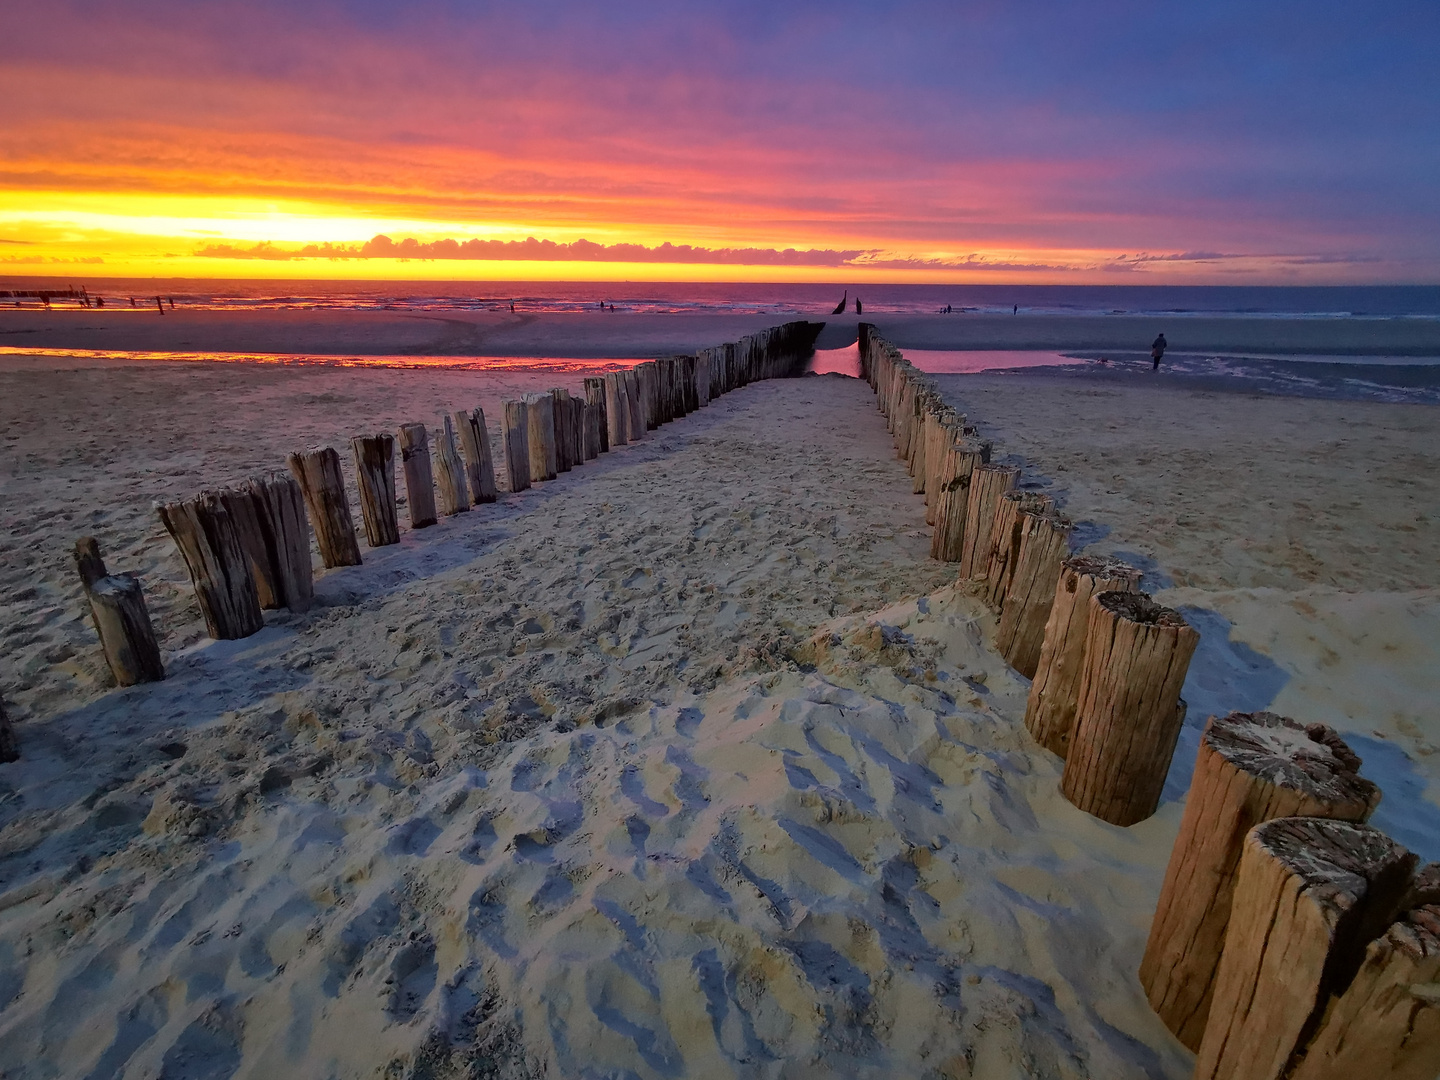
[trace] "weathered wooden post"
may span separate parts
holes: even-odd
[[[436,457],[439,467],[437,477],[440,497],[439,502],[439,511],[447,516],[470,511],[470,495],[465,467],[455,442],[455,429],[450,416],[443,416],[441,428],[436,437]]]
[[[1211,718],[1201,739],[1194,774],[1138,976],[1155,1011],[1186,1047],[1198,1049],[1206,1026],[1245,837],[1257,824],[1283,817],[1323,817],[1364,822],[1381,799],[1378,787],[1357,775],[1361,762],[1333,730],[1319,723],[1307,727],[1272,713],[1237,713]]]
[[[122,687],[164,679],[163,662],[139,581],[132,575],[108,575],[94,537],[83,537],[76,543],[75,559],[104,655],[117,684]],[[6,760],[0,745],[0,760]]]
[[[531,482],[549,481],[556,478],[558,469],[556,445],[554,399],[550,394],[527,394],[524,399],[527,411],[529,447],[528,451]]]
[[[399,543],[399,533],[394,464],[394,437],[386,432],[377,435],[354,437],[352,441],[363,521],[369,545],[373,548]]]
[[[991,528],[988,548],[983,561],[977,552],[976,567],[983,568],[977,576],[983,578],[984,584],[981,595],[988,605],[997,612],[1001,610],[1018,562],[1024,516],[1031,513],[1042,513],[1050,509],[1052,504],[1050,497],[1040,492],[1012,489],[1002,493],[997,503]]]
[[[582,407],[582,413],[584,425],[584,454],[585,460],[592,460],[600,455],[602,439],[602,422],[601,407],[585,402]]]
[[[549,393],[553,403],[553,417],[556,469],[557,473],[569,472],[577,460],[573,441],[573,433],[570,412],[570,394],[562,388],[553,388]]]
[[[965,517],[963,541],[959,563],[959,579],[963,581],[981,576],[986,571],[994,519],[1001,494],[1015,487],[1020,471],[1018,467],[998,464],[984,464],[975,468],[972,475]]]
[[[951,439],[945,451],[936,483],[937,504],[930,556],[938,560],[952,562],[960,560],[967,531],[967,517],[974,471],[984,464],[989,452],[988,445],[972,439]]]
[[[1317,1033],[1287,1080],[1316,1080],[1371,1076],[1400,1080],[1430,1080],[1440,1074],[1440,918],[1440,896],[1430,903],[1418,904],[1393,923],[1382,936],[1369,943],[1360,969],[1339,998],[1333,998]]]
[[[1179,694],[1200,635],[1176,612],[1157,604],[1146,593],[1106,592],[1091,598],[1084,664],[1077,705],[1074,732],[1062,779],[1062,793],[1072,804],[1112,824],[1127,826],[1149,817],[1156,810],[1185,713]]]
[[[613,448],[628,443],[628,406],[624,400],[624,389],[622,376],[617,372],[609,372],[603,377],[606,408],[606,427],[609,447]]]
[[[7,715],[4,704],[3,699],[0,699],[0,763],[10,763],[20,759],[19,743],[12,724]]]
[[[453,416],[459,440],[464,456],[468,485],[472,502],[476,505],[495,502],[497,498],[497,489],[489,436],[483,409],[478,407],[469,412],[456,411]]]
[[[275,606],[284,606],[297,614],[309,610],[313,600],[313,576],[310,545],[310,530],[301,486],[290,473],[274,472],[270,474],[250,478],[243,487],[249,496],[264,555],[263,563],[267,585]],[[251,568],[260,564],[258,554]]]
[[[338,453],[331,447],[288,455],[288,467],[299,484],[306,503],[323,563],[328,568],[362,564],[354,525],[348,504]]]
[[[568,403],[568,411],[570,424],[572,447],[574,455],[573,465],[581,465],[587,459],[585,455],[585,402],[579,397],[571,396]]]
[[[660,423],[658,411],[658,366],[655,361],[648,361],[637,365],[636,371],[641,383],[642,415],[647,431],[656,429]]]
[[[205,492],[196,498],[169,504],[156,504],[157,513],[177,545],[191,575],[200,609],[211,637],[217,640],[232,640],[250,636],[263,628],[263,619],[248,559],[230,516],[215,492]]]
[[[596,452],[593,456],[610,451],[611,441],[609,434],[609,406],[607,400],[606,379],[602,377],[585,377],[584,384],[587,403],[595,413],[596,421]]]
[[[1063,758],[1068,754],[1083,667],[1086,633],[1090,616],[1090,600],[1095,594],[1112,591],[1137,592],[1142,572],[1117,559],[1082,555],[1064,561],[1045,627],[1042,647],[1027,703],[1025,725],[1038,743]]]
[[[1396,1032],[1393,1014],[1376,1014],[1374,1031],[1363,1018],[1357,1029],[1332,1010],[1329,1015],[1358,1039],[1363,1062],[1358,1072],[1330,1072],[1318,1059],[1312,1071],[1305,1068],[1306,1046],[1325,1039],[1332,996],[1344,997],[1369,958],[1366,950],[1403,913],[1412,888],[1416,857],[1382,833],[1365,825],[1322,818],[1292,817],[1265,822],[1248,833],[1243,846],[1210,1013],[1193,1071],[1194,1080],[1276,1080],[1305,1074],[1329,1078],[1400,1075],[1382,1069],[1371,1036]],[[1435,1076],[1435,991],[1412,984],[1398,1003],[1410,1051],[1429,1049],[1427,1069],[1407,1073],[1415,1078]],[[1409,1027],[1428,1006],[1428,1031],[1415,1040]],[[1404,1061],[1404,1045],[1383,1047]]]
[[[1053,605],[1062,563],[1068,553],[1068,539],[1074,524],[1051,509],[1022,513],[1019,546],[1004,598],[995,646],[1016,671],[1032,680],[1036,675],[1048,616]]]
[[[531,483],[530,475],[531,467],[530,459],[529,408],[525,401],[503,401],[504,417],[504,436],[503,445],[506,470],[509,491],[513,493],[528,489]]]
[[[645,438],[648,428],[644,400],[644,392],[638,371],[632,367],[623,373],[626,381],[627,399],[629,410],[629,421],[627,429],[627,441],[632,443],[641,441]]]
[[[422,423],[407,423],[401,425],[398,442],[401,450],[402,469],[406,484],[408,511],[412,530],[434,525],[437,521],[434,481],[429,448],[428,432]]]

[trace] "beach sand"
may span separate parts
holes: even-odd
[[[0,769],[0,1071],[26,1076],[700,1076],[1187,1077],[1192,1060],[1150,1012],[1134,975],[1181,810],[1186,746],[1157,815],[1126,830],[1087,817],[1059,797],[1060,761],[1031,743],[1022,723],[1026,686],[988,646],[995,620],[927,556],[929,529],[867,386],[835,375],[757,384],[542,486],[416,532],[351,568],[321,573],[310,614],[267,614],[267,629],[240,643],[206,640],[185,572],[149,503],[280,466],[286,450],[483,404],[495,436],[498,400],[528,388],[578,387],[581,374],[0,358],[5,627],[0,683],[25,757]],[[1434,413],[1421,407],[1217,395],[1151,387],[1082,388],[1061,379],[966,376],[939,380],[997,445],[1064,500],[1096,548],[1142,556],[1163,601],[1184,604],[1205,635],[1186,693],[1192,711],[1267,704],[1362,735],[1409,842],[1426,843],[1436,796],[1437,565]],[[83,609],[68,547],[83,533],[97,534],[113,570],[141,573],[166,652],[165,683],[112,691]]]

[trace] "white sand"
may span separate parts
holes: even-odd
[[[1032,745],[1021,724],[1025,687],[987,646],[994,622],[929,559],[922,513],[864,384],[832,377],[760,384],[537,489],[458,517],[319,579],[317,607],[236,644],[205,641],[183,568],[148,503],[279,464],[285,450],[480,402],[495,425],[494,402],[546,376],[239,366],[0,361],[0,410],[5,418],[2,690],[16,713],[25,759],[0,768],[0,1069],[13,1076],[688,1076],[1186,1077],[1191,1059],[1148,1010],[1134,975],[1181,806],[1172,800],[1144,824],[1117,830],[1073,809],[1058,795],[1059,760]],[[1076,426],[1033,427],[1029,442],[998,428],[1027,411],[1066,416],[1062,391],[1007,400],[1002,391],[971,405],[1007,449],[1033,454],[1041,472],[1065,461],[1072,503],[1114,527],[1104,545],[1142,547],[1188,584],[1183,599],[1223,613],[1272,664],[1294,667],[1279,704],[1326,700],[1337,717],[1366,695],[1325,698],[1325,679],[1385,679],[1357,657],[1326,666],[1306,651],[1302,602],[1331,613],[1319,638],[1334,649],[1403,588],[1421,621],[1434,617],[1434,592],[1402,554],[1380,560],[1377,580],[1286,579],[1282,553],[1225,546],[1237,519],[1215,515],[1157,547],[1156,507],[1181,498],[1194,471],[1154,468],[1114,507]],[[66,550],[80,533],[96,532],[114,569],[141,571],[167,648],[170,677],[159,685],[107,691]],[[1388,738],[1440,740],[1423,715],[1425,645],[1386,623],[1403,650],[1390,667]],[[1299,479],[1293,497],[1316,506],[1354,459]],[[1368,424],[1393,436],[1408,414],[1386,405]],[[1257,499],[1235,501],[1247,528],[1269,519]],[[1343,574],[1342,545],[1315,553],[1328,574]],[[1129,409],[1157,439],[1154,410]],[[1267,429],[1294,401],[1272,402]]]

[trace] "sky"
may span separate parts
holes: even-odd
[[[813,3],[376,2],[60,2],[7,5],[0,35],[0,275],[487,279],[1014,282],[1162,284],[1440,283],[1440,3],[1093,0],[1087,2]]]

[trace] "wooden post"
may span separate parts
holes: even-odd
[[[465,467],[455,443],[455,430],[450,416],[442,416],[442,428],[437,432],[435,457],[438,464],[439,511],[447,517],[470,510],[470,496]]]
[[[624,399],[623,377],[617,372],[609,372],[604,377],[604,387],[606,407],[606,427],[609,447],[613,448],[627,443],[628,407]]]
[[[557,471],[556,437],[554,427],[554,398],[548,394],[529,394],[524,397],[528,421],[528,456],[531,482],[537,482],[556,479]]]
[[[191,575],[200,609],[211,637],[218,640],[231,640],[250,636],[263,628],[263,619],[248,559],[229,514],[215,493],[206,491],[198,497],[172,504],[155,504],[158,514],[177,545]]]
[[[658,366],[655,361],[648,361],[637,365],[636,372],[641,384],[642,416],[646,431],[656,429],[659,425],[657,400],[658,392],[657,374]]]
[[[1096,594],[1109,591],[1137,592],[1142,572],[1116,559],[1081,555],[1064,561],[1045,626],[1042,646],[1027,704],[1025,725],[1039,744],[1063,758],[1068,754],[1082,672],[1090,600]]]
[[[983,464],[988,451],[984,445],[974,440],[952,438],[947,434],[947,442],[937,477],[935,495],[937,502],[931,548],[931,558],[954,563],[961,558],[966,530],[967,516],[974,471]]]
[[[309,610],[313,600],[313,574],[311,558],[310,533],[303,494],[298,482],[288,473],[276,472],[251,478],[245,484],[263,546],[268,586],[276,606],[284,606],[296,614]]]
[[[1404,908],[1417,858],[1377,830],[1365,825],[1322,818],[1291,817],[1269,821],[1251,830],[1244,842],[1211,1009],[1193,1072],[1194,1080],[1281,1080],[1292,1075],[1323,1018],[1332,995],[1345,993],[1364,964],[1368,944],[1383,934]],[[1334,1078],[1385,1075],[1373,1060],[1357,1073],[1317,1073]]]
[[[469,412],[456,411],[453,416],[465,462],[471,499],[474,504],[493,503],[498,497],[489,434],[483,410],[478,407]]]
[[[281,587],[274,581],[274,572],[259,521],[257,508],[249,491],[244,489],[222,489],[215,493],[228,513],[249,563],[261,610],[275,609],[282,606],[277,598]]]
[[[289,454],[288,467],[299,484],[306,503],[323,563],[328,568],[362,564],[353,520],[348,504],[338,453],[331,447]]]
[[[528,489],[531,483],[530,474],[530,463],[529,410],[525,401],[504,401],[504,436],[503,445],[506,470],[509,491],[513,493]]]
[[[982,578],[985,583],[980,595],[993,610],[1000,611],[1014,574],[1019,555],[1024,514],[1047,511],[1053,505],[1050,497],[1039,492],[1014,489],[1002,493],[997,503],[991,528],[988,549],[983,560],[978,552],[976,556],[977,577]]]
[[[965,516],[964,531],[958,575],[961,581],[982,576],[986,572],[993,523],[1001,494],[1014,488],[1020,473],[1019,467],[994,464],[987,464],[974,468]]]
[[[386,432],[377,435],[356,437],[352,439],[362,515],[368,543],[373,548],[399,543],[399,533],[394,464],[394,437]]]
[[[427,429],[422,423],[401,424],[398,441],[401,452],[402,470],[405,478],[409,518],[412,530],[434,525],[437,521],[436,500]]]
[[[585,402],[578,397],[571,396],[568,401],[568,412],[570,424],[572,450],[574,455],[573,465],[581,465],[587,460],[585,449]]]
[[[570,412],[570,394],[562,388],[553,388],[549,393],[553,403],[553,417],[556,469],[557,473],[568,472],[578,460],[573,443],[573,433]]]
[[[94,537],[83,537],[76,543],[75,559],[103,652],[117,684],[122,687],[164,679],[163,662],[139,581],[131,575],[108,576]],[[3,732],[0,732],[0,760],[6,760],[3,756]]]
[[[584,381],[587,404],[595,411],[597,432],[596,452],[593,456],[608,452],[611,446],[609,434],[609,407],[607,401],[606,379],[602,377],[587,377]]]
[[[1360,760],[1331,728],[1318,724],[1304,726],[1274,713],[1235,713],[1210,719],[1200,741],[1195,771],[1138,976],[1153,1008],[1179,1040],[1192,1050],[1199,1049],[1209,1012],[1245,836],[1258,824],[1281,817],[1324,817],[1363,823],[1381,799],[1378,787],[1358,775]]]
[[[629,416],[629,423],[627,429],[627,442],[641,442],[645,437],[648,429],[647,416],[644,405],[644,394],[638,370],[631,368],[623,373],[626,381]]]
[[[1062,778],[1062,794],[1077,807],[1115,825],[1128,826],[1149,817],[1156,809],[1185,714],[1179,695],[1199,636],[1176,611],[1155,604],[1146,593],[1106,592],[1092,597],[1073,738]]]
[[[1384,1077],[1388,1080],[1431,1080],[1440,1073],[1440,955],[1440,904],[1429,904],[1412,909],[1369,946],[1359,972],[1338,1000],[1333,1000],[1314,1039],[1287,1080],[1331,1080],[1354,1077]]]
[[[582,412],[584,427],[584,460],[592,460],[599,456],[602,440],[601,407],[585,402],[582,406]]]
[[[0,698],[0,763],[10,763],[20,759],[19,744],[12,723],[7,716],[3,700]]]
[[[1032,680],[1037,672],[1048,616],[1053,605],[1062,563],[1068,552],[1068,540],[1074,523],[1051,510],[1027,512],[1021,516],[1019,549],[1003,603],[995,645],[1012,668]]]

